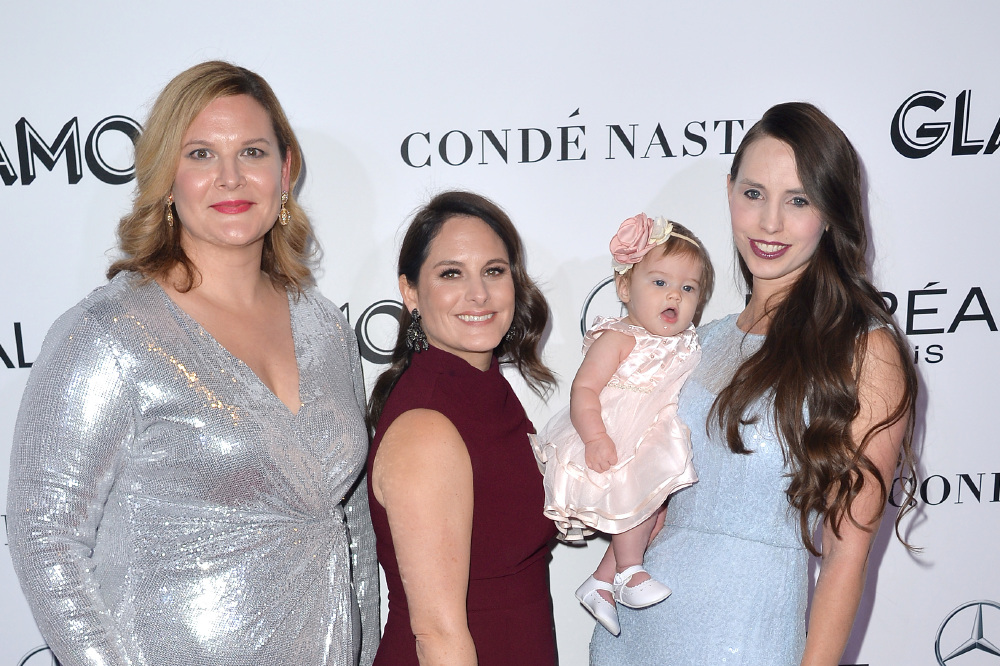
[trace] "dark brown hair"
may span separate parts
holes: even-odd
[[[696,258],[701,262],[702,270],[699,280],[699,301],[693,319],[695,325],[699,324],[704,307],[710,299],[714,289],[715,272],[710,257],[704,244],[692,231],[682,224],[667,220],[673,225],[672,234],[665,242],[650,251],[646,256],[657,252],[662,256],[676,255],[688,256]],[[630,270],[623,274],[615,274],[616,289],[620,283],[630,284],[633,270]],[[681,238],[677,238],[674,233],[679,234],[691,239],[694,243]]]
[[[196,268],[180,246],[180,224],[168,225],[166,221],[167,198],[171,191],[177,168],[183,136],[196,117],[215,99],[246,94],[261,105],[270,117],[282,160],[290,154],[290,176],[289,199],[285,206],[292,217],[286,226],[276,225],[265,235],[261,268],[275,283],[298,291],[313,283],[311,268],[318,254],[318,246],[307,216],[295,200],[294,189],[302,168],[301,149],[288,120],[273,91],[264,79],[250,70],[223,61],[208,61],[190,68],[171,80],[157,98],[135,149],[136,189],[131,212],[121,219],[118,226],[119,248],[124,256],[111,264],[107,272],[109,279],[122,270],[137,271],[147,280],[166,276],[177,266],[181,267],[183,276],[177,289],[187,292],[196,282]]]
[[[549,308],[543,295],[526,271],[524,250],[520,237],[506,213],[492,201],[480,195],[464,191],[446,191],[437,195],[415,214],[403,238],[398,263],[398,276],[404,276],[411,285],[417,285],[421,268],[429,253],[430,245],[446,221],[457,216],[468,216],[480,219],[498,235],[507,250],[515,292],[515,306],[511,329],[513,333],[511,340],[503,338],[494,352],[502,361],[515,365],[530,387],[539,395],[544,395],[554,382],[554,375],[541,361],[538,347],[549,316]],[[368,425],[374,430],[389,395],[398,380],[409,365],[412,354],[406,344],[406,332],[412,321],[411,315],[404,307],[400,314],[398,335],[389,366],[377,380],[368,405]]]
[[[811,515],[828,521],[837,537],[844,518],[861,527],[851,510],[870,473],[878,484],[883,510],[892,481],[884,478],[865,451],[874,436],[903,419],[906,423],[902,444],[902,469],[913,471],[912,443],[917,380],[906,343],[892,319],[878,290],[870,282],[866,263],[867,239],[859,157],[843,132],[815,106],[805,103],[787,103],[774,106],[748,131],[734,157],[730,177],[734,184],[747,148],[766,136],[777,139],[793,150],[797,172],[810,203],[817,208],[827,228],[805,270],[776,303],[765,304],[769,327],[762,348],[745,360],[715,402],[709,421],[717,420],[732,451],[748,454],[739,428],[756,420],[751,414],[755,401],[773,399],[773,416],[789,470],[788,500],[799,513],[802,541],[813,554],[819,554],[812,539]],[[852,432],[852,423],[861,411],[858,388],[866,357],[868,333],[878,328],[887,332],[895,343],[903,376],[903,396],[891,413],[857,441]],[[740,272],[749,290],[754,277],[740,256]],[[896,534],[905,545],[898,524],[911,505],[908,497],[896,519]]]

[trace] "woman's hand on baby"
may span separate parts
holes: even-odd
[[[596,439],[585,443],[585,460],[588,467],[593,470],[600,473],[605,472],[618,462],[616,448],[613,440],[606,434]]]

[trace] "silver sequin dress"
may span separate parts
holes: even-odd
[[[7,506],[10,549],[14,566],[43,637],[64,666],[174,666],[343,665],[372,662],[379,635],[377,568],[365,484],[356,485],[368,449],[360,362],[353,332],[337,308],[313,290],[289,301],[302,404],[296,416],[245,366],[169,299],[155,282],[140,285],[133,274],[122,273],[62,316],[50,329],[29,378],[16,423]]]
[[[736,327],[736,314],[697,329],[702,343],[702,361],[680,391],[679,415],[692,431],[692,448],[700,482],[675,493],[669,501],[666,524],[646,552],[644,563],[650,574],[673,589],[673,594],[662,603],[637,611],[618,606],[622,633],[616,638],[597,624],[591,643],[591,664],[603,666],[666,664],[673,666],[790,666],[799,664],[804,646],[808,583],[808,552],[801,541],[798,514],[791,510],[785,492],[789,482],[783,456],[766,400],[757,405],[758,423],[742,428],[744,442],[753,454],[732,454],[719,431],[706,432],[706,418],[717,395],[729,382],[741,362],[761,346],[764,336],[745,334]]]

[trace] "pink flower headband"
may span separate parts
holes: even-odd
[[[612,265],[616,273],[623,275],[635,264],[640,262],[651,249],[666,242],[671,236],[688,241],[697,247],[698,243],[693,239],[673,231],[673,224],[660,216],[654,220],[641,213],[622,222],[615,236],[611,240],[609,248],[613,256]]]

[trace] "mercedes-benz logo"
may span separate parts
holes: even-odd
[[[17,662],[17,666],[42,666],[46,664],[53,666],[60,666],[60,662],[56,658],[50,651],[48,647],[44,645],[32,649],[27,653]]]
[[[581,335],[585,335],[587,330],[594,320],[589,311],[593,308],[596,314],[601,314],[607,316],[621,316],[625,314],[625,307],[618,299],[613,276],[604,279],[593,288],[584,300],[580,315],[580,329]],[[610,285],[610,289],[604,288]]]
[[[938,630],[935,641],[935,655],[940,666],[947,666],[947,662],[961,655],[971,652],[978,652],[1000,658],[1000,621],[1000,603],[987,600],[969,601],[956,608],[947,615]],[[986,609],[988,620],[984,622],[984,609]],[[943,644],[946,654],[941,653]],[[999,658],[991,661],[1000,662]]]

